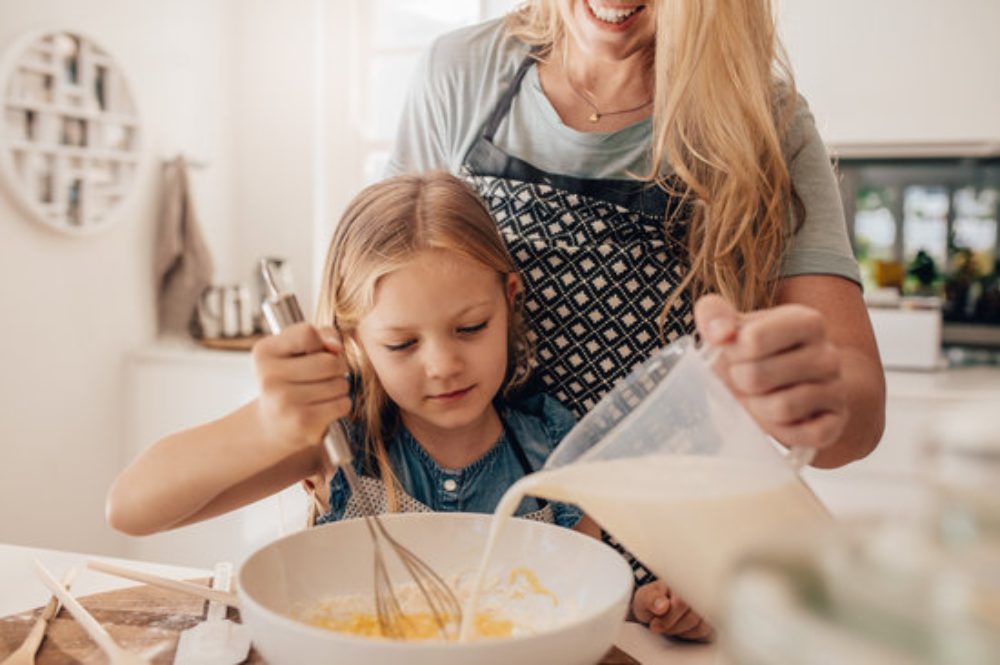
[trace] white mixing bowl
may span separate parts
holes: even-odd
[[[493,556],[499,571],[525,566],[535,572],[543,585],[556,594],[561,604],[574,608],[570,619],[561,626],[528,636],[488,639],[462,644],[437,642],[411,643],[352,636],[314,627],[291,618],[292,610],[335,596],[372,593],[372,546],[362,520],[348,520],[306,530],[273,542],[252,554],[240,567],[238,588],[242,619],[250,628],[255,647],[271,665],[352,664],[463,665],[526,665],[533,663],[552,665],[593,665],[611,648],[626,613],[632,586],[632,571],[617,552],[594,539],[557,526],[520,519],[509,520]],[[382,516],[388,531],[445,577],[477,569],[493,516],[467,513],[413,513]],[[405,576],[393,578],[405,583]]]

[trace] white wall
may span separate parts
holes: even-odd
[[[996,38],[1000,19],[1000,2],[993,0],[799,0],[780,0],[780,26],[800,87],[814,111],[820,131],[829,143],[933,141],[953,142],[1000,139],[1000,39]]]
[[[325,156],[323,140],[317,126],[317,74],[316,45],[322,21],[323,0],[240,0],[236,24],[238,64],[233,73],[237,81],[232,119],[236,137],[236,172],[234,241],[238,267],[249,280],[261,255],[277,255],[289,260],[304,310],[311,311],[314,265],[313,228],[326,220],[323,186],[317,175],[316,158]]]
[[[139,362],[131,362],[128,382],[123,368],[127,356],[156,343],[152,249],[159,203],[162,159],[181,151],[208,166],[191,174],[203,230],[215,258],[217,282],[253,281],[256,258],[265,254],[290,258],[304,304],[313,304],[312,288],[333,215],[327,213],[328,181],[354,169],[348,162],[326,172],[328,124],[344,128],[340,107],[321,117],[327,93],[317,81],[339,82],[347,70],[317,71],[317,44],[328,29],[333,56],[343,55],[346,27],[324,12],[325,0],[173,0],[169,2],[135,2],[131,0],[44,0],[28,3],[0,0],[0,42],[9,42],[26,30],[46,26],[80,30],[94,37],[122,63],[144,122],[143,159],[136,189],[111,231],[85,239],[64,237],[33,223],[4,196],[0,196],[0,282],[7,309],[0,345],[0,541],[122,555],[135,548],[104,525],[103,499],[111,480],[135,452],[151,441],[124,441],[122,434],[128,404],[164,400],[164,414],[176,415],[177,397],[136,380]],[[333,192],[340,207],[354,191],[347,183]],[[206,381],[218,380],[211,360],[205,363]],[[144,395],[127,395],[138,384]]]
[[[211,164],[195,176],[203,225],[223,277],[232,271],[232,134],[233,0],[172,0],[166,3],[125,0],[35,0],[31,3],[3,0],[0,4],[0,42],[8,43],[25,30],[47,25],[78,29],[94,37],[120,61],[128,77],[144,123],[143,161],[135,193],[123,207],[116,225],[104,234],[83,238],[67,237],[37,225],[15,208],[7,196],[0,196],[0,279],[3,307],[0,361],[0,541],[112,553],[121,542],[104,524],[102,496],[123,462],[120,429],[123,398],[122,364],[126,350],[149,343],[155,332],[151,258],[160,182],[160,159],[181,149]]]

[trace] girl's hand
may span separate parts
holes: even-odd
[[[634,594],[632,604],[632,613],[639,622],[646,624],[653,633],[690,640],[705,641],[712,636],[712,627],[682,600],[676,597],[662,581],[657,580],[641,587]]]
[[[298,323],[287,328],[277,335],[265,337],[254,346],[252,353],[261,393],[257,401],[258,416],[265,438],[276,446],[302,447],[318,443],[330,422],[348,414],[351,408],[346,362],[343,357],[341,341],[333,328],[316,328],[307,323]]]
[[[786,445],[821,449],[832,445],[841,437],[848,420],[847,390],[841,372],[841,358],[837,347],[828,340],[825,321],[819,312],[803,305],[790,304],[744,314],[739,313],[718,295],[706,295],[695,304],[695,321],[702,339],[721,348],[722,354],[716,369],[745,407],[766,432]]]

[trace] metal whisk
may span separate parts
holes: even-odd
[[[323,447],[331,463],[345,474],[353,496],[359,497],[374,550],[374,594],[376,617],[383,635],[397,639],[405,636],[404,625],[407,621],[389,573],[383,542],[391,548],[420,591],[442,636],[448,640],[448,624],[460,625],[462,614],[461,603],[445,580],[424,561],[392,537],[375,511],[371,501],[355,473],[347,426],[342,419],[329,424],[323,438]],[[262,303],[262,311],[272,333],[278,333],[286,326],[305,320],[294,294],[281,292],[277,286],[268,261],[262,258],[260,265],[261,273],[269,293]]]
[[[406,619],[388,571],[387,561],[381,545],[383,541],[392,549],[419,589],[442,636],[448,638],[447,626],[450,621],[460,624],[462,612],[461,603],[445,580],[425,562],[391,535],[373,508],[370,498],[359,481],[352,464],[345,423],[338,420],[328,427],[323,443],[329,457],[344,473],[353,495],[360,498],[364,514],[364,519],[374,546],[374,594],[377,620],[384,635],[395,638],[404,637],[403,624]]]

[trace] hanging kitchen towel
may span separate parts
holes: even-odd
[[[212,282],[213,264],[210,252],[201,232],[190,189],[186,164],[183,156],[178,156],[166,169],[162,205],[154,252],[154,266],[157,288],[158,326],[160,333],[187,335],[189,323],[201,294]]]

